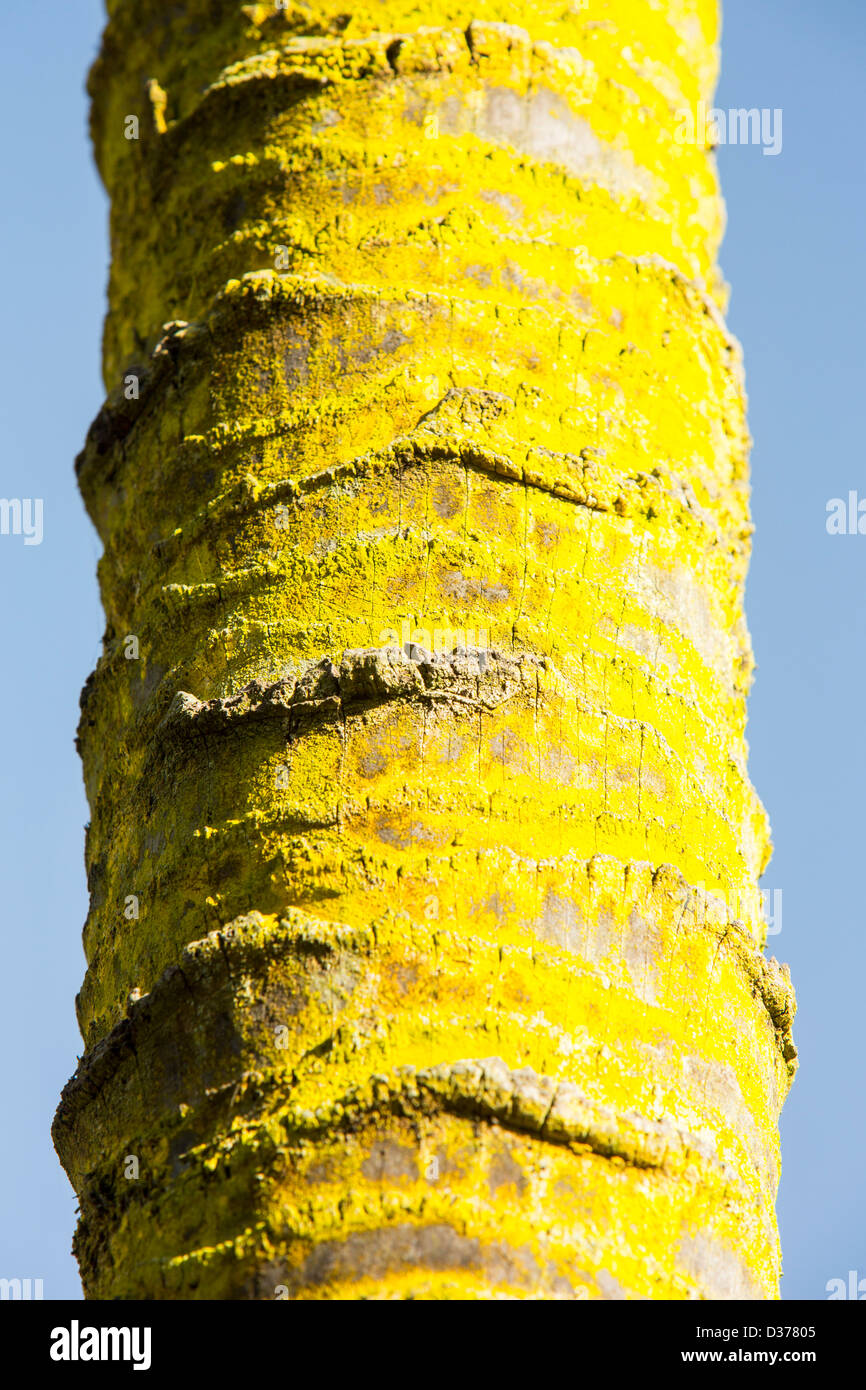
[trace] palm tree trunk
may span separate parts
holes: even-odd
[[[718,21],[714,0],[592,0],[582,7],[430,4],[390,0],[348,14],[331,0],[281,7],[224,0],[110,0],[105,42],[91,74],[93,144],[111,200],[112,262],[103,356],[108,397],[77,463],[82,493],[105,547],[99,574],[107,621],[104,653],[83,694],[80,742],[89,797],[87,975],[77,1004],[86,1053],[59,1106],[54,1139],[82,1206],[75,1246],[88,1296],[119,1298],[777,1298],[777,1117],[794,1069],[788,972],[765,957],[757,880],[770,856],[766,818],[747,777],[744,721],[753,660],[741,610],[750,536],[741,352],[723,324],[724,288],[715,267],[723,217],[712,156],[674,138],[679,113],[712,96]]]

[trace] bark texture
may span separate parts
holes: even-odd
[[[795,1067],[788,972],[766,957],[757,881],[770,855],[766,818],[747,777],[744,726],[752,657],[741,609],[750,538],[744,393],[739,348],[723,325],[724,291],[715,267],[723,217],[711,153],[674,140],[678,112],[712,96],[719,20],[715,0],[496,0],[239,5],[235,0],[111,0],[103,48],[91,74],[94,149],[111,199],[112,264],[103,352],[108,398],[77,461],[82,492],[104,544],[105,652],[83,693],[80,741],[89,798],[87,973],[77,1004],[86,1053],[62,1098],[53,1134],[82,1206],[75,1246],[88,1296],[120,1298],[777,1298],[778,1113]]]

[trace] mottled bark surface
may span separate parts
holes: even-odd
[[[59,1106],[54,1140],[82,1203],[76,1249],[90,1297],[771,1298],[779,1294],[777,1117],[794,1069],[788,973],[766,958],[757,882],[769,856],[767,821],[748,780],[743,726],[753,660],[741,610],[750,532],[742,371],[715,265],[722,220],[714,166],[706,150],[673,140],[678,112],[712,95],[718,18],[713,0],[586,0],[581,5],[364,2],[360,7],[116,0],[92,76],[94,148],[112,201],[112,264],[104,348],[107,400],[78,462],[81,489],[101,537],[106,649],[82,696],[81,746],[89,798],[87,973],[77,1006],[87,1051]]]

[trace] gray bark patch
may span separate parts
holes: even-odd
[[[735,1252],[721,1245],[701,1233],[681,1239],[678,1255],[678,1263],[681,1269],[698,1283],[710,1298],[716,1300],[758,1300],[763,1296],[756,1288],[749,1273]]]
[[[365,1177],[378,1182],[383,1181],[416,1180],[418,1176],[417,1158],[413,1150],[390,1139],[383,1139],[375,1144],[361,1166],[361,1170]]]

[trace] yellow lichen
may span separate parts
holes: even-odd
[[[60,1107],[54,1135],[83,1207],[76,1247],[91,1297],[666,1298],[778,1296],[778,1114],[793,1072],[792,995],[785,971],[766,959],[757,883],[770,855],[765,815],[748,781],[744,729],[752,656],[741,607],[750,540],[744,384],[715,263],[723,217],[711,156],[673,138],[677,111],[711,95],[717,65],[715,0],[588,0],[576,6],[488,4],[478,16],[451,1],[282,7],[193,0],[175,14],[153,0],[116,0],[91,81],[95,151],[112,200],[112,264],[104,359],[109,397],[78,463],[81,488],[104,543],[105,652],[85,690],[80,737],[89,800],[87,974],[77,1007],[88,1052]],[[140,141],[124,139],[123,118],[146,107]]]

